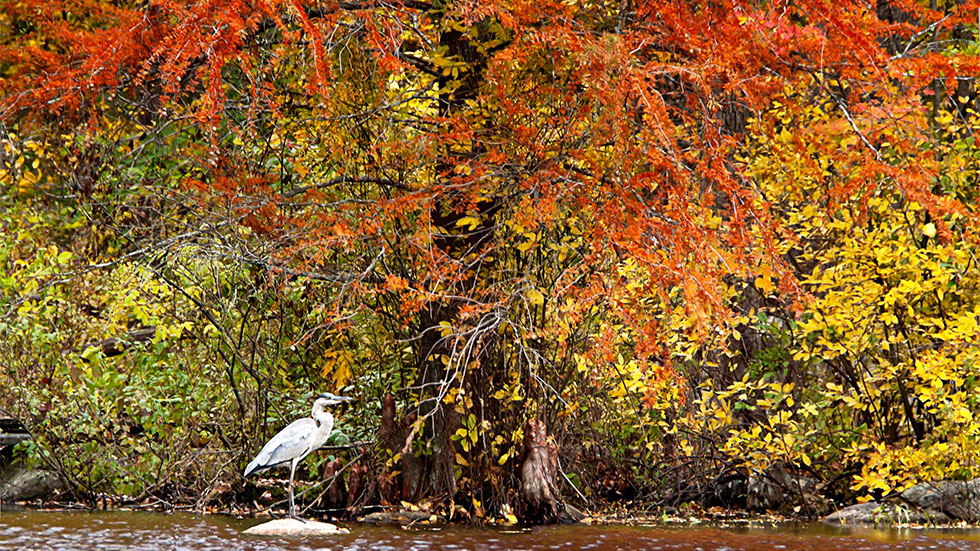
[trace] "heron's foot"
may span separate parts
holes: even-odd
[[[293,519],[305,524],[307,522],[306,521],[295,514],[295,511],[291,511],[288,516]]]

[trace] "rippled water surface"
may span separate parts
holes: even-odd
[[[844,530],[818,525],[771,528],[676,528],[597,526],[565,526],[522,531],[486,531],[453,527],[435,531],[418,531],[350,525],[351,534],[325,538],[291,539],[245,536],[240,531],[262,521],[250,519],[240,520],[218,516],[198,516],[187,514],[126,513],[4,512],[0,515],[0,551],[39,550],[105,551],[142,550],[220,551],[339,550],[401,551],[416,550],[581,550],[722,551],[941,550],[980,550],[980,533],[967,531],[875,530]]]

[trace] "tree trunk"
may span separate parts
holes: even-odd
[[[524,519],[528,521],[546,524],[552,524],[560,521],[560,509],[559,494],[555,483],[557,474],[557,446],[548,437],[544,421],[531,419],[526,427],[524,443],[525,453],[520,469],[521,481],[521,489],[525,503]]]
[[[402,500],[415,501],[427,495],[452,498],[456,492],[456,483],[454,470],[455,452],[451,437],[457,425],[456,414],[439,401],[438,396],[449,375],[440,357],[453,354],[438,331],[443,321],[453,324],[460,307],[459,301],[431,302],[425,310],[419,325],[423,336],[417,343],[416,353],[420,363],[416,383],[423,390],[420,397],[419,418],[423,420],[421,435],[428,446],[430,453],[420,456],[409,453],[403,453]],[[459,76],[444,75],[440,79],[440,115],[447,117],[469,108],[466,102],[476,97],[482,81],[486,58],[466,34],[457,30],[445,30],[440,37],[440,46],[445,49],[447,58],[466,64]],[[460,235],[437,236],[433,239],[434,245],[451,258],[461,259],[485,237],[478,231]],[[458,197],[446,197],[437,202],[431,213],[432,223],[450,233],[455,230],[456,224],[466,213],[458,211]],[[466,151],[447,147],[443,159],[437,167],[438,173],[452,174],[453,158],[477,155],[477,148]],[[457,282],[461,295],[475,283],[471,280]],[[492,201],[481,203],[481,210],[491,211],[495,206]]]
[[[328,486],[323,495],[323,507],[328,510],[341,510],[347,508],[347,490],[343,478],[340,474],[344,465],[340,459],[334,459],[325,466],[323,474],[323,480],[327,482]]]

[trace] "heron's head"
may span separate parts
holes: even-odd
[[[323,393],[318,395],[314,405],[319,406],[324,408],[331,405],[335,405],[344,402],[354,400],[351,397],[341,396],[330,393]]]

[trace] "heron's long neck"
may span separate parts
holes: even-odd
[[[317,424],[321,429],[325,427],[329,430],[332,428],[333,422],[333,415],[328,411],[322,408],[314,408],[311,413],[311,417],[317,422]]]

